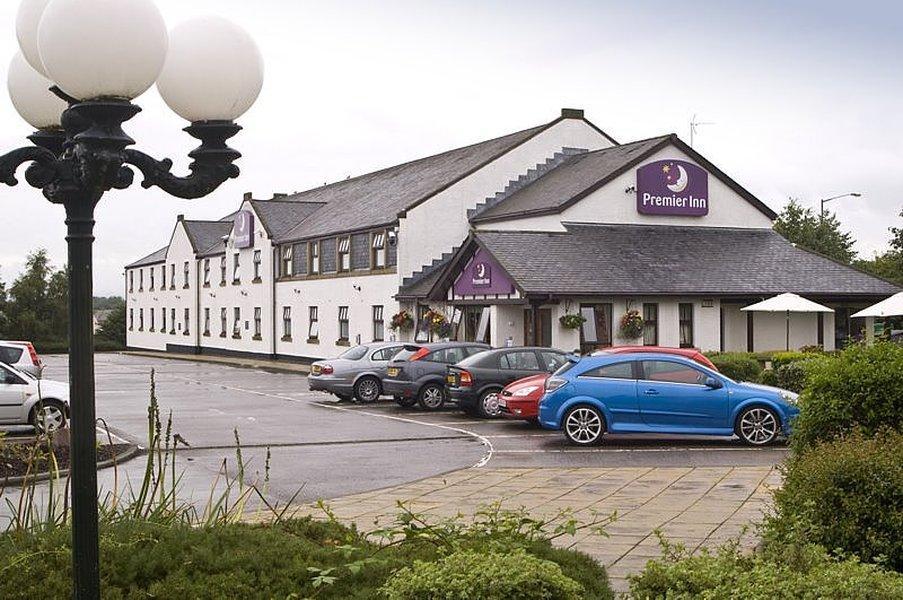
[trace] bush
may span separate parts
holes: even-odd
[[[67,354],[69,351],[69,345],[67,340],[57,340],[53,341],[44,341],[34,342],[35,348],[40,355],[55,354]],[[122,344],[110,340],[95,338],[94,348],[95,352],[111,352],[124,350],[125,348]]]
[[[762,367],[754,354],[748,353],[712,353],[707,356],[721,373],[728,377],[737,381],[746,381],[753,382],[758,381],[760,375],[762,371]]]
[[[834,561],[817,545],[788,549],[781,557],[760,553],[743,555],[734,547],[725,547],[715,554],[705,552],[695,556],[681,553],[650,562],[640,574],[630,577],[632,598],[640,599],[687,599],[728,600],[736,598],[751,600],[795,599],[800,598],[814,599],[885,600],[900,598],[903,593],[903,576],[852,560]]]
[[[851,346],[836,356],[828,356],[806,362],[806,386],[800,399],[801,413],[795,423],[791,441],[799,452],[820,441],[826,441],[860,427],[866,434],[872,434],[882,428],[900,429],[903,424],[903,347],[885,341],[870,347],[859,345]]]
[[[771,359],[773,369],[778,370],[783,366],[810,359],[818,355],[814,353],[800,351],[785,351],[773,353]]]
[[[766,385],[774,387],[780,387],[780,383],[777,372],[773,369],[769,369],[762,372],[759,378],[759,384]]]
[[[875,438],[866,438],[857,433],[845,439],[818,445],[808,452],[791,456],[785,467],[784,485],[775,492],[775,513],[766,523],[766,538],[772,544],[800,538],[842,554],[854,554],[866,562],[881,562],[898,571],[903,570],[903,431],[879,433]]]
[[[448,600],[467,600],[472,599],[495,600],[580,600],[585,597],[583,588],[577,582],[563,574],[561,568],[553,562],[536,558],[520,550],[507,553],[491,552],[458,551],[436,562],[415,561],[414,566],[401,569],[384,587],[382,591],[389,600],[430,600],[436,598]]]

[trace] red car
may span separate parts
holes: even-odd
[[[502,390],[499,400],[500,415],[508,418],[535,421],[538,417],[538,404],[544,393],[544,386],[546,379],[551,375],[542,373],[515,381]],[[654,353],[678,355],[695,361],[715,371],[719,370],[715,366],[700,350],[693,348],[676,348],[645,346],[617,346],[596,353],[618,354],[627,353]]]

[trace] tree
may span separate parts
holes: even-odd
[[[877,254],[870,260],[859,260],[854,264],[858,267],[903,286],[903,227],[892,227],[888,229],[891,234],[890,249],[883,253]],[[903,219],[903,210],[899,216]]]
[[[823,217],[817,214],[810,208],[805,208],[795,199],[791,199],[779,215],[774,225],[775,231],[797,245],[832,258],[849,265],[856,257],[856,252],[853,248],[855,241],[850,233],[841,231],[839,222],[835,215],[827,212]]]
[[[28,256],[24,270],[10,287],[7,316],[9,320],[8,334],[11,338],[38,341],[57,341],[66,337],[66,326],[65,311],[60,315],[58,308],[59,296],[66,293],[65,275],[57,277],[49,262],[46,250],[40,249]],[[53,289],[51,293],[51,283],[53,279]]]
[[[126,304],[124,299],[116,297],[110,298],[111,311],[101,323],[96,335],[98,340],[104,340],[115,342],[124,347],[126,343]]]

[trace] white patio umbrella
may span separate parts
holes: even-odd
[[[794,312],[803,313],[835,312],[830,308],[806,299],[796,294],[790,293],[784,293],[761,302],[742,308],[741,311],[754,312],[773,312],[786,313],[786,349],[789,350],[790,330],[790,313]]]
[[[875,317],[880,318],[898,316],[903,316],[903,292],[900,292],[882,301],[852,315],[852,318],[867,317]]]

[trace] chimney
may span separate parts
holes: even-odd
[[[278,193],[274,192],[273,197],[274,201],[275,199],[279,199],[287,197],[289,195],[286,193]]]
[[[584,109],[566,108],[561,108],[561,118],[566,119],[584,119]]]
[[[253,199],[253,193],[251,192],[245,192],[243,196],[243,200],[245,201],[249,201]]]
[[[177,222],[181,222],[185,220],[184,214],[181,214],[177,215]]]

